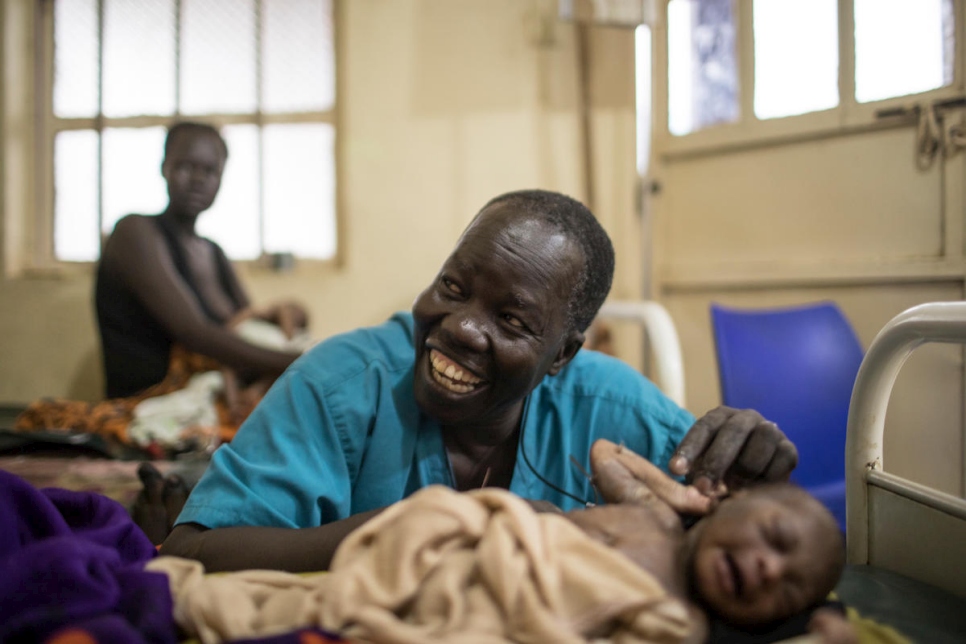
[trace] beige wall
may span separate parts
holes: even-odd
[[[964,164],[959,156],[924,170],[915,166],[915,128],[905,126],[892,129],[850,131],[770,145],[745,145],[688,155],[664,154],[658,167],[664,189],[652,201],[658,216],[656,291],[677,322],[684,352],[688,407],[698,415],[722,403],[708,309],[712,302],[743,308],[768,308],[832,299],[844,310],[866,349],[880,329],[899,312],[923,302],[964,299],[966,259],[962,249]],[[964,493],[963,350],[958,346],[931,345],[917,351],[901,372],[888,406],[884,459],[888,471],[958,496]]]
[[[583,199],[585,190],[574,26],[553,21],[554,2],[510,0],[354,0],[341,2],[339,67],[341,160],[339,171],[346,261],[338,268],[301,264],[290,274],[276,274],[251,266],[240,268],[255,302],[282,297],[300,297],[310,306],[313,333],[320,337],[357,326],[379,322],[395,310],[406,308],[433,275],[467,221],[486,200],[506,190],[528,187],[557,189]],[[102,385],[92,308],[90,270],[69,275],[8,279],[0,283],[0,403],[17,403],[48,395],[96,400]],[[636,219],[631,215],[634,182],[633,45],[630,31],[600,29],[593,32],[589,49],[594,81],[591,91],[595,188],[599,215],[618,242],[620,274],[615,292],[626,297],[639,292]],[[4,59],[4,264],[9,267],[30,241],[21,228],[30,207],[22,170],[30,165],[30,151],[20,144],[31,129],[29,101],[25,54],[30,52],[29,0],[4,2],[6,48],[16,51]]]

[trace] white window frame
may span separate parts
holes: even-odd
[[[953,99],[964,94],[964,19],[966,15],[965,2],[954,0],[954,76],[950,85],[925,92],[866,103],[856,102],[854,87],[854,0],[838,0],[839,104],[832,109],[779,118],[757,119],[754,110],[755,78],[753,24],[753,0],[732,0],[736,22],[736,55],[738,63],[739,117],[736,122],[711,126],[685,135],[675,136],[668,129],[668,61],[667,2],[662,2],[653,40],[654,99],[653,112],[654,139],[652,144],[658,157],[670,159],[771,144],[781,144],[842,135],[869,130],[908,126],[916,121],[913,113],[886,118],[876,117],[881,110],[899,110],[917,105]]]
[[[34,57],[32,62],[34,73],[35,114],[34,215],[29,218],[26,229],[26,252],[15,261],[5,261],[7,274],[25,273],[38,275],[71,273],[90,269],[98,260],[88,262],[57,260],[54,249],[54,140],[59,132],[74,130],[102,130],[118,127],[138,127],[167,126],[178,120],[198,120],[220,127],[237,124],[253,124],[259,127],[275,124],[324,123],[332,125],[335,130],[334,166],[335,170],[335,195],[336,253],[329,259],[299,258],[298,262],[339,268],[344,265],[345,233],[341,204],[341,166],[342,150],[339,108],[342,93],[341,78],[339,25],[343,14],[340,0],[332,0],[335,99],[331,110],[278,114],[259,112],[249,114],[221,113],[189,114],[176,113],[169,116],[108,117],[103,115],[87,118],[59,118],[53,114],[54,21],[53,0],[16,0],[34,2]],[[240,264],[272,266],[271,258],[263,252],[262,257],[254,260],[232,260]],[[102,232],[101,243],[106,239]]]

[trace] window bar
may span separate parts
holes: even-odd
[[[258,235],[259,255],[265,255],[266,222],[264,150],[264,131],[263,106],[264,97],[263,68],[264,53],[262,49],[263,37],[264,9],[263,0],[255,0],[255,41],[254,45],[256,94],[255,117],[255,122],[257,130],[256,149],[258,188]]]
[[[28,237],[30,250],[45,264],[56,258],[56,247],[53,234],[54,225],[52,188],[54,180],[53,153],[56,128],[53,106],[53,83],[55,62],[54,35],[55,21],[53,17],[56,10],[55,4],[51,1],[39,3],[35,14],[34,33],[37,42],[43,42],[46,35],[50,36],[46,46],[41,50],[42,64],[35,69],[33,80],[36,88],[43,88],[43,102],[38,101],[34,108],[36,116],[35,140],[44,144],[46,155],[34,155],[32,160],[35,174],[38,179],[33,186],[33,194],[37,204],[43,204],[44,211],[49,214],[36,229],[32,238]],[[8,255],[3,253],[3,266],[4,272],[13,266]],[[27,266],[37,263],[28,258]],[[40,107],[46,103],[42,113]]]
[[[942,20],[944,35],[944,85],[952,85],[956,82],[957,66],[955,62],[950,65],[946,61],[956,61],[957,43],[960,39],[956,37],[957,26],[960,22],[955,15],[955,9],[952,0],[943,0],[941,4]]]
[[[174,27],[175,31],[174,36],[175,40],[174,47],[174,67],[175,81],[174,85],[175,99],[175,120],[180,119],[181,111],[181,47],[182,41],[181,37],[182,25],[182,0],[174,0],[174,10],[175,14]]]
[[[104,52],[105,0],[97,0],[97,96],[95,124],[97,147],[96,171],[97,175],[96,206],[97,218],[98,261],[101,255],[106,238],[104,230],[104,222],[105,214],[103,210],[104,175],[103,171],[104,165],[103,135],[104,131],[103,99],[104,81]]]
[[[855,50],[855,15],[854,0],[845,0],[838,3],[838,36],[839,58],[839,74],[838,83],[840,112],[846,121],[852,112],[857,108],[855,64],[856,57]]]
[[[743,128],[759,120],[755,111],[756,74],[755,63],[754,21],[754,0],[741,0],[731,3],[732,18],[736,31],[735,38],[736,42],[737,70],[737,89],[739,108],[737,123]]]

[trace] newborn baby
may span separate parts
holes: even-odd
[[[806,491],[790,483],[772,483],[742,490],[719,500],[702,496],[694,488],[682,486],[645,459],[608,441],[598,439],[590,453],[595,485],[608,504],[570,512],[566,515],[591,536],[615,548],[659,578],[672,593],[690,603],[695,614],[710,613],[730,624],[747,627],[768,625],[788,618],[820,604],[835,586],[844,568],[844,542],[836,522],[826,508]],[[819,611],[809,626],[833,641],[851,641],[855,633],[844,619],[831,611]],[[685,531],[678,509],[695,508],[707,514]]]

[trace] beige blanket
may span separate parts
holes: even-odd
[[[268,635],[311,624],[376,643],[474,642],[680,642],[690,629],[685,605],[666,593],[655,578],[619,553],[595,541],[562,516],[535,513],[526,502],[505,491],[491,488],[462,494],[433,485],[385,511],[350,535],[336,553],[331,573],[306,576],[259,570],[207,576],[198,562],[168,557],[157,558],[147,568],[168,573],[176,605],[175,618],[183,628],[206,643],[225,639]]]

